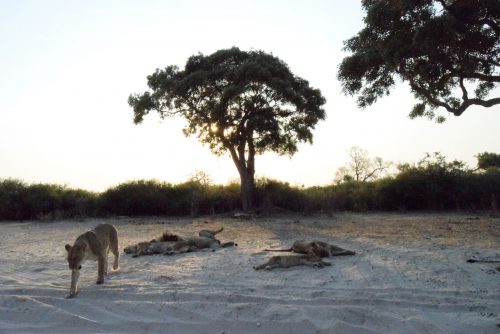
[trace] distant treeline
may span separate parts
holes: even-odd
[[[467,169],[464,164],[456,161],[449,163],[443,160],[436,160],[412,165],[408,164],[400,165],[397,174],[372,181],[364,182],[349,180],[332,185],[305,188],[274,180],[262,179],[257,181],[254,199],[254,207],[261,213],[272,213],[278,211],[287,211],[307,214],[318,213],[329,213],[337,211],[384,211],[447,210],[480,211],[497,210],[497,199],[500,199],[500,169],[495,167],[480,171]],[[159,215],[203,215],[227,213],[240,209],[240,191],[239,184],[219,185],[193,180],[180,184],[172,184],[155,180],[130,181],[109,189],[101,193],[70,189],[63,186],[51,184],[27,184],[19,180],[7,179],[0,181],[0,220],[22,220],[104,216],[117,215],[136,216]]]

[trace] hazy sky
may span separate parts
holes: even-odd
[[[229,155],[215,157],[193,137],[185,138],[181,130],[184,124],[183,119],[167,119],[162,122],[150,114],[140,126],[132,123],[133,112],[126,102],[129,94],[146,90],[146,77],[156,69],[175,64],[182,68],[188,57],[199,52],[207,55],[219,49],[236,46],[243,50],[258,49],[274,54],[287,63],[295,74],[306,79],[326,97],[327,120],[319,124],[314,132],[314,145],[300,145],[298,154],[291,158],[267,154],[256,158],[256,173],[295,184],[316,185],[328,184],[333,180],[336,169],[347,162],[347,150],[354,145],[364,148],[372,155],[396,162],[416,162],[427,152],[441,151],[448,159],[460,159],[474,166],[476,154],[485,151],[500,153],[500,107],[468,109],[461,117],[451,117],[442,125],[424,119],[410,120],[407,115],[415,101],[406,85],[401,84],[387,97],[365,110],[357,109],[354,98],[343,96],[336,75],[338,65],[346,54],[342,52],[343,42],[362,28],[363,13],[358,2],[341,0],[227,1],[14,1],[0,0],[0,179],[17,178],[29,182],[57,183],[92,190],[100,191],[128,180],[153,178],[175,183],[182,182],[197,170],[207,171],[215,182],[222,183],[239,177]]]

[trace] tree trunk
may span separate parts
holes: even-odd
[[[229,151],[240,176],[241,186],[241,190],[242,210],[246,212],[253,208],[253,195],[255,184],[255,151],[253,143],[250,139],[248,142],[248,158],[245,157],[245,150],[247,143],[246,141],[241,142],[239,146],[235,147],[226,141],[225,146]]]
[[[242,206],[242,210],[246,212],[253,208],[253,203],[254,181],[254,175],[245,170],[240,174],[241,186],[241,194]]]

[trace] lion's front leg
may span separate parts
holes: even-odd
[[[107,277],[108,275],[108,258],[107,254],[104,258],[104,277]]]
[[[100,284],[104,283],[105,264],[106,264],[105,258],[102,255],[98,257],[98,275],[96,284]]]
[[[75,295],[76,297],[78,286],[78,282],[80,274],[79,270],[72,270],[71,281],[70,292],[67,298],[73,298]]]

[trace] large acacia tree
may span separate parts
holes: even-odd
[[[182,71],[176,66],[169,66],[162,70],[157,70],[147,77],[150,90],[140,95],[131,95],[128,100],[134,111],[134,122],[139,124],[150,111],[157,111],[162,118],[179,115],[187,119],[187,124],[183,131],[185,135],[195,135],[217,155],[229,153],[239,173],[241,181],[242,209],[247,210],[251,208],[255,171],[255,155],[269,150],[284,155],[293,155],[297,150],[298,142],[312,142],[312,131],[319,120],[326,118],[322,106],[326,101],[319,90],[311,88],[306,80],[294,75],[285,63],[276,57],[261,51],[241,51],[237,47],[218,51],[208,56],[200,54],[190,57]]]
[[[444,120],[444,116],[436,116],[435,109],[441,107],[458,117],[468,108],[474,105],[489,107],[500,104],[500,96],[489,98],[490,92],[500,83],[500,0],[363,0],[362,5],[367,14],[364,19],[365,27],[358,34],[345,42],[345,50],[353,53],[345,57],[339,67],[338,79],[343,83],[344,92],[353,95],[358,94],[358,106],[365,107],[372,104],[380,97],[389,94],[397,76],[409,84],[413,93],[420,101],[410,113],[410,117],[424,116],[435,119],[439,122]]]

